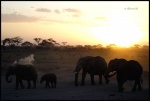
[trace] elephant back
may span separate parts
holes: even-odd
[[[44,74],[41,78],[41,82],[45,81],[49,81],[52,82],[57,83],[57,78],[55,74],[53,73],[47,73],[49,74]]]

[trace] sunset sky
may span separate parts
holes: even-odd
[[[37,1],[1,1],[1,40],[6,38],[10,38],[14,37],[19,36],[23,38],[23,42],[26,41],[34,42],[35,44],[34,38],[39,38],[46,39],[53,38],[57,42],[61,44],[63,42],[67,42],[67,45],[93,45],[102,44],[103,46],[111,44],[115,44],[119,46],[130,46],[134,44],[147,45],[149,44],[149,1],[135,1],[137,2],[129,1],[119,1],[121,2],[115,1],[75,1]]]

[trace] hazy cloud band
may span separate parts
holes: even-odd
[[[1,15],[2,19],[2,22],[15,22],[13,23],[22,22],[35,22],[39,20],[37,17],[29,17],[24,15],[13,13],[11,14],[3,14]]]
[[[84,21],[70,21],[60,20],[50,19],[48,20],[35,17],[29,17],[24,15],[13,13],[11,14],[2,14],[2,22],[9,23],[16,23],[27,22],[31,22],[44,21],[48,22],[52,23],[50,22],[54,23],[69,24],[74,24],[84,26],[88,26],[86,27],[91,26],[98,26],[96,24],[90,21],[82,22]]]
[[[48,13],[52,11],[46,8],[39,8],[34,11],[43,12],[48,12]]]

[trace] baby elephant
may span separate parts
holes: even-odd
[[[44,75],[41,77],[40,83],[43,83],[41,82],[46,81],[45,88],[49,87],[50,89],[49,83],[50,81],[52,88],[56,88],[57,78],[55,74],[53,73],[49,73]]]

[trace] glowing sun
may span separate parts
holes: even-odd
[[[140,39],[142,34],[141,30],[139,29],[137,25],[129,22],[123,21],[121,18],[119,21],[119,18],[116,22],[116,19],[114,22],[114,20],[111,22],[108,23],[110,24],[106,26],[96,27],[91,28],[91,32],[95,37],[97,39],[109,44],[116,44],[118,46],[128,47],[132,45],[137,43]]]

